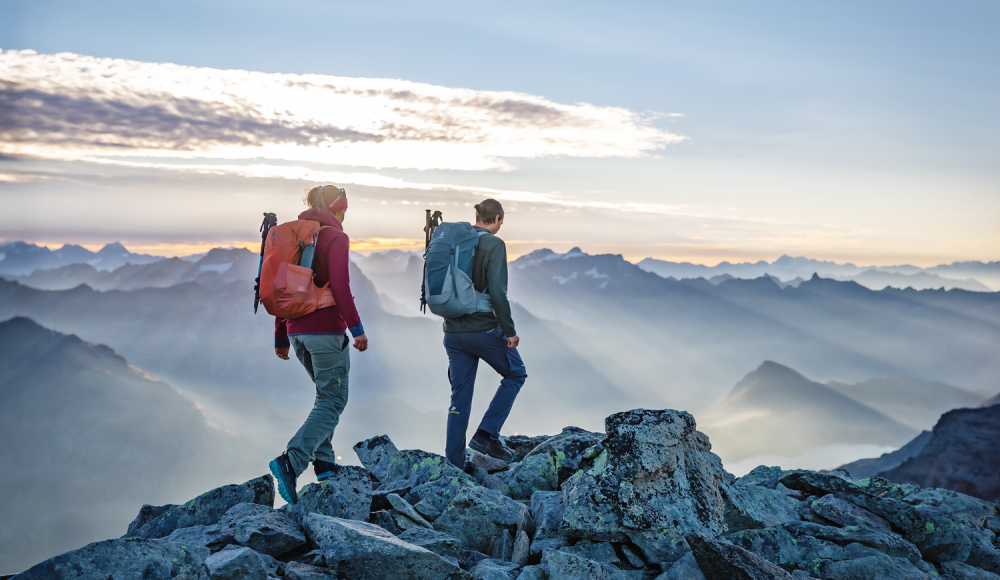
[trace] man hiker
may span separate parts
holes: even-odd
[[[452,392],[447,427],[446,457],[457,466],[466,470],[466,438],[478,364],[482,359],[502,376],[501,384],[468,447],[490,456],[508,462],[513,458],[499,439],[499,433],[527,376],[523,362],[517,350],[519,339],[516,333],[507,294],[508,275],[505,243],[496,234],[503,224],[504,212],[499,201],[488,199],[475,206],[477,219],[474,228],[481,233],[473,261],[471,277],[476,291],[488,293],[493,307],[493,312],[476,312],[455,318],[446,318],[444,322],[444,345],[449,358],[449,374]]]
[[[286,452],[270,462],[270,469],[277,481],[280,495],[291,504],[297,503],[296,481],[312,461],[316,478],[322,481],[332,475],[336,469],[336,459],[331,440],[348,399],[348,377],[350,366],[348,330],[354,338],[353,346],[361,353],[367,349],[368,341],[355,305],[349,282],[349,239],[342,227],[348,205],[345,190],[331,185],[310,189],[304,201],[310,207],[298,216],[298,220],[315,220],[325,226],[318,235],[312,266],[317,287],[329,283],[336,304],[292,320],[275,317],[275,353],[280,359],[289,360],[289,347],[294,347],[295,354],[315,384],[316,394],[314,405],[304,423],[288,443]]]

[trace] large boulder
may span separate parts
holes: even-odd
[[[852,544],[847,547],[849,554],[849,559],[837,561],[819,561],[808,564],[799,568],[821,578],[839,579],[904,580],[930,580],[934,577],[921,570],[904,558],[894,558],[878,551],[858,544]]]
[[[566,552],[549,550],[544,553],[541,565],[547,572],[549,580],[630,580],[630,575],[624,571],[609,564],[597,562]]]
[[[530,499],[533,493],[537,491],[554,491],[558,489],[557,466],[554,455],[548,453],[532,454],[512,467],[507,478],[506,489],[508,495],[515,499]]]
[[[725,504],[720,489],[724,474],[720,459],[712,453],[708,438],[696,430],[695,420],[689,413],[671,410],[640,410],[614,414],[606,419],[607,436],[603,451],[563,484],[566,499],[562,530],[566,535],[599,541],[631,541],[643,550],[647,562],[675,561],[687,551],[684,541],[684,534],[695,532],[714,536],[726,530],[724,518]]]
[[[462,549],[462,542],[456,538],[448,534],[418,526],[405,531],[398,535],[399,539],[406,542],[429,550],[443,556],[459,557],[459,553]]]
[[[236,543],[260,553],[272,556],[279,556],[306,543],[305,535],[298,523],[288,516],[267,506],[245,503],[241,503],[230,509],[220,521],[218,526],[222,534],[231,535]]]
[[[479,488],[471,478],[444,477],[415,487],[409,491],[405,497],[408,503],[415,506],[422,503],[438,512],[435,520],[458,495],[464,491]]]
[[[433,552],[401,540],[375,525],[357,521],[331,517],[312,513],[306,517],[306,526],[310,539],[323,550],[326,563],[330,568],[335,569],[337,577],[362,578],[369,580],[466,580],[470,578],[469,574]]]
[[[399,451],[387,435],[380,435],[357,443],[353,448],[359,459],[366,469],[370,472],[381,482],[385,480],[392,457]]]
[[[892,529],[887,521],[875,515],[833,495],[826,495],[812,502],[809,507],[814,513],[826,520],[840,526],[854,526],[867,527],[889,533]]]
[[[211,580],[268,580],[268,571],[259,555],[252,549],[244,547],[232,550],[225,550],[215,554],[206,559],[205,564],[210,571]]]
[[[528,508],[497,491],[478,487],[472,487],[462,491],[449,503],[445,506],[442,513],[434,523],[434,529],[447,533],[461,540],[468,549],[490,554],[495,552],[497,539],[511,536],[511,550],[513,541],[512,536],[517,530],[519,520]]]
[[[204,563],[211,553],[207,548],[196,546],[184,546],[163,540],[135,538],[123,538],[93,543],[79,549],[51,558],[14,577],[20,580],[106,580],[110,578],[117,580],[168,580],[184,574],[188,580],[209,580],[209,572]]]
[[[471,479],[464,471],[452,464],[443,456],[420,450],[402,450],[392,455],[385,470],[385,478],[380,478],[384,483],[381,487],[391,486],[397,488],[405,487],[412,488],[445,477],[456,477],[466,479]]]
[[[299,494],[299,503],[285,507],[288,514],[304,527],[307,514],[313,513],[346,519],[368,521],[372,503],[372,484],[367,469],[355,466],[339,466],[332,476],[323,481],[307,485]]]
[[[552,436],[544,435],[537,436],[515,435],[513,436],[502,437],[504,444],[513,455],[513,461],[518,462],[539,445],[550,439]]]
[[[801,502],[773,489],[751,484],[741,484],[738,480],[734,485],[721,487],[725,503],[724,519],[730,532],[739,530],[772,527],[782,523],[800,520],[797,509]]]
[[[550,455],[556,469],[556,476],[560,484],[580,469],[580,462],[585,456],[588,449],[598,444],[605,438],[605,434],[590,432],[577,427],[565,427],[560,434],[550,438],[537,446],[526,455],[524,460],[539,455]]]
[[[786,529],[796,534],[828,541],[841,545],[846,545],[856,543],[864,545],[884,553],[892,557],[904,558],[913,563],[921,561],[921,554],[916,546],[894,533],[881,531],[873,528],[856,526],[840,527],[826,526],[809,522],[794,522],[783,525]]]
[[[793,577],[786,571],[746,550],[726,541],[690,533],[686,538],[701,571],[710,580],[789,580]]]
[[[779,566],[789,566],[797,563],[818,560],[844,560],[849,556],[844,548],[832,542],[807,536],[801,536],[794,534],[782,527],[746,530],[722,536],[725,540]]]
[[[208,526],[196,526],[175,530],[164,540],[187,546],[202,546],[208,548],[213,552],[219,551],[229,545],[236,543],[235,539],[232,532],[227,530],[222,530],[218,524]]]
[[[547,549],[557,549],[568,544],[568,540],[559,532],[565,510],[563,492],[537,492],[532,495],[531,502],[531,512],[535,527],[533,539],[530,545],[529,553],[530,557],[539,557]]]
[[[252,503],[272,507],[274,502],[274,482],[272,476],[268,474],[238,485],[226,485],[207,492],[179,506],[171,506],[133,531],[128,537],[153,538],[164,538],[177,529],[195,526],[216,524],[229,509],[240,503]]]

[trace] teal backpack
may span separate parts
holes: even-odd
[[[489,233],[477,231],[472,225],[466,222],[442,223],[434,229],[425,254],[424,274],[422,288],[422,306],[428,307],[432,313],[447,318],[455,318],[478,312],[492,312],[493,309],[489,294],[476,291],[471,278],[471,273],[473,261],[480,237]]]

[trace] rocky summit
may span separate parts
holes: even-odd
[[[845,472],[820,473],[761,466],[740,479],[728,474],[691,415],[683,411],[638,409],[608,416],[603,434],[570,427],[554,437],[513,437],[507,440],[515,461],[507,465],[479,455],[471,475],[450,465],[444,457],[419,450],[400,450],[383,434],[354,446],[363,467],[341,466],[330,479],[301,488],[297,505],[273,509],[274,487],[270,476],[211,490],[183,505],[144,506],[123,537],[98,542],[47,560],[14,577],[19,580],[49,579],[102,580],[318,580],[324,578],[350,580],[706,580],[812,578],[847,580],[876,579],[1000,579],[1000,509],[996,503],[949,491],[875,478],[854,480]]]

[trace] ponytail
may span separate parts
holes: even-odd
[[[503,220],[504,212],[502,205],[496,200],[491,198],[483,201],[475,206],[477,221],[488,225],[493,224],[495,219]]]

